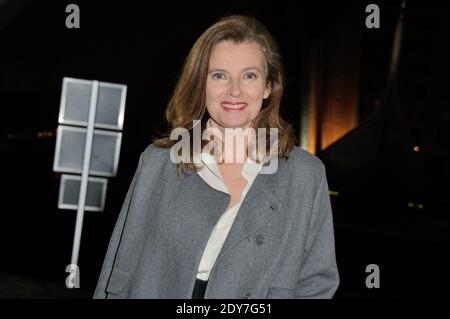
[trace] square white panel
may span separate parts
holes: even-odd
[[[87,126],[92,87],[93,81],[64,77],[61,98],[60,110],[58,120],[60,124],[67,124],[81,126]],[[123,126],[127,86],[126,85],[104,82],[99,82],[96,111],[95,127],[116,130],[122,130]]]
[[[79,194],[80,190],[81,176],[75,175],[70,175],[62,174],[60,182],[60,191],[58,201],[58,208],[63,209],[78,210]],[[88,181],[85,208],[86,211],[104,211],[107,185],[107,179],[103,178],[89,177]]]
[[[55,154],[53,170],[59,172],[76,173],[81,174],[82,170],[84,155],[86,135],[88,129],[68,126],[58,125]],[[89,175],[105,176],[109,177],[116,176],[118,167],[120,152],[122,133],[96,129],[94,132]]]

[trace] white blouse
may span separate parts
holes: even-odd
[[[243,201],[254,180],[259,173],[264,162],[258,163],[247,159],[242,166],[242,176],[248,181],[243,191],[239,202],[224,212],[213,230],[208,241],[200,262],[197,278],[206,281],[224,243],[236,216]],[[208,185],[217,190],[230,194],[226,186],[214,156],[206,152],[202,152],[200,156],[202,169],[197,172]],[[206,127],[210,127],[209,119]]]

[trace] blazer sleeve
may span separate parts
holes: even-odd
[[[306,248],[302,266],[300,271],[300,275],[295,288],[295,294],[297,298],[332,298],[339,285],[339,276],[336,262],[333,221],[329,192],[325,170],[325,166],[321,163],[322,172],[318,189],[315,196],[310,224],[307,237]]]
[[[143,158],[143,154],[141,154],[138,166],[128,190],[111,237],[98,281],[93,298],[96,299],[105,299],[109,296],[106,291],[111,275],[117,252],[120,244],[123,231],[127,218],[131,201],[136,183],[141,170]]]

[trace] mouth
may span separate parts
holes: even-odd
[[[222,102],[221,104],[225,111],[230,112],[236,112],[241,111],[246,108],[247,104],[248,103],[240,102]]]

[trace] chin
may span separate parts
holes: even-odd
[[[243,128],[249,125],[248,121],[231,121],[227,120],[229,121],[225,121],[221,122],[224,124],[222,126],[225,128]]]

